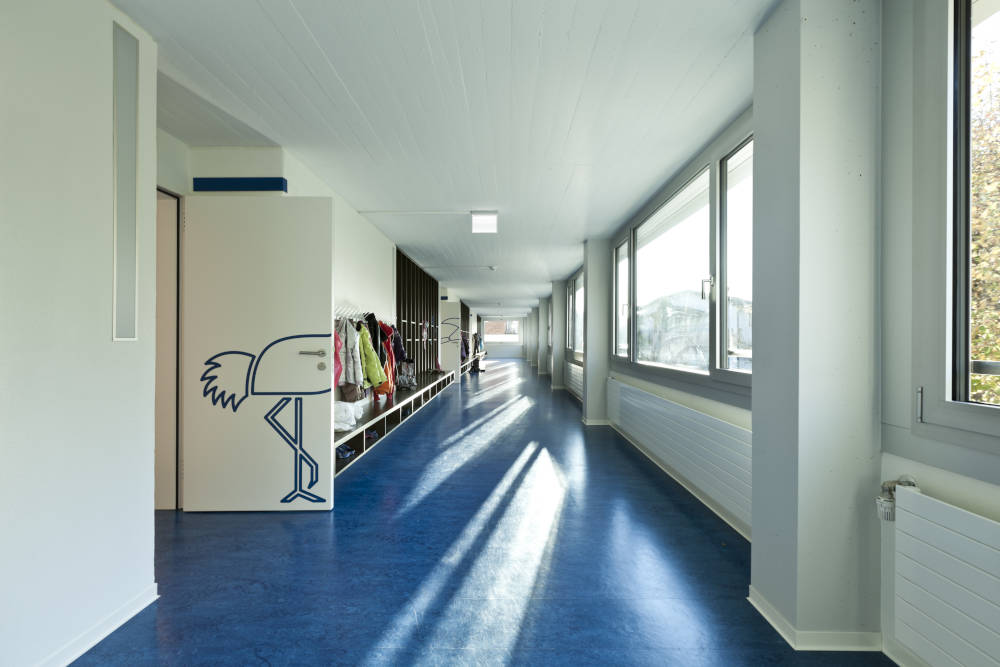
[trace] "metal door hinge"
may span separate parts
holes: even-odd
[[[923,408],[924,388],[921,386],[916,388],[916,421],[919,423],[924,423],[923,412]]]

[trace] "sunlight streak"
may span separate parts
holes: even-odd
[[[506,408],[498,414],[494,415],[488,424],[482,424],[477,432],[467,432],[462,447],[447,448],[436,456],[427,466],[396,514],[397,519],[403,516],[416,507],[450,477],[470,461],[477,457],[495,441],[533,405],[532,399],[523,396],[508,403]]]
[[[396,653],[414,640],[419,624],[418,620],[437,600],[453,577],[455,572],[479,537],[489,525],[491,520],[519,476],[539,447],[534,442],[527,445],[498,483],[489,497],[485,500],[412,597],[386,624],[386,630],[381,639],[364,660],[364,664],[376,665],[394,662],[391,657],[376,653],[378,648]]]

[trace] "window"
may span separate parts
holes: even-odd
[[[636,359],[639,363],[659,365],[706,373],[709,369],[710,331],[709,304],[711,285],[710,249],[711,226],[710,203],[710,173],[706,168],[636,229]]]
[[[1000,194],[995,187],[1000,175],[1000,9],[993,3],[956,3],[956,75],[960,91],[956,98],[955,194],[954,323],[955,334],[953,398],[957,401],[1000,405]]]
[[[571,279],[567,282],[566,297],[567,308],[566,313],[566,349],[572,350],[574,338],[573,334],[574,312],[575,279]]]
[[[511,320],[487,320],[483,323],[485,343],[510,343],[517,344],[521,342],[520,329],[520,320],[513,319]]]
[[[636,377],[749,409],[752,383],[753,273],[753,173],[754,143],[750,133],[752,117],[750,109],[727,128],[641,208],[613,240],[611,296],[614,308],[611,323],[613,368]]]
[[[721,253],[723,269],[720,273],[720,296],[719,324],[724,350],[719,356],[721,368],[748,373],[752,370],[752,282],[753,202],[753,140],[748,140],[723,160],[720,167],[721,191],[720,229],[722,240]]]
[[[630,304],[629,291],[630,284],[629,265],[629,242],[627,240],[615,249],[615,340],[614,355],[628,358],[630,344],[629,337]]]
[[[584,351],[584,330],[585,296],[584,275],[582,272],[577,278],[575,282],[573,314],[573,351],[582,354]]]

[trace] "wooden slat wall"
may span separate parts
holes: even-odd
[[[401,251],[397,250],[396,265],[397,287],[397,321],[407,352],[414,360],[418,373],[435,369],[438,338],[438,282],[429,275]],[[425,343],[421,342],[421,322],[428,322],[429,340]]]

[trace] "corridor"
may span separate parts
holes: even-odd
[[[81,658],[77,665],[204,664],[366,664],[835,665],[892,664],[883,654],[795,653],[746,600],[750,574],[750,544],[608,427],[582,427],[579,404],[564,391],[554,391],[521,360],[487,361],[485,374],[464,377],[336,479],[333,512],[207,513],[156,512],[156,576],[161,597]]]

